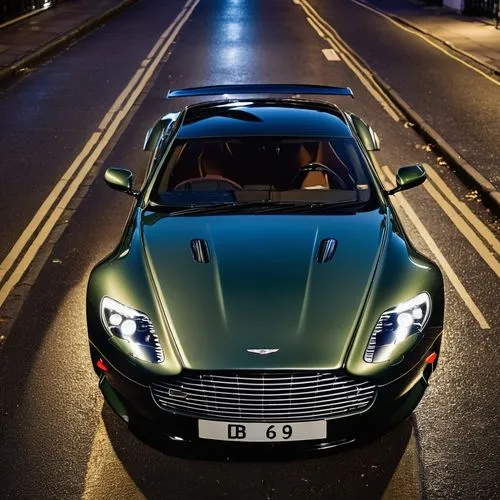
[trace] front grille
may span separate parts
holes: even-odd
[[[342,372],[296,372],[290,373],[270,372],[260,373],[250,372],[228,373],[192,372],[186,371],[180,375],[155,382],[151,385],[152,397],[162,409],[175,413],[202,418],[255,421],[292,421],[311,420],[346,416],[364,411],[369,407],[375,398],[376,386],[368,381],[354,379]]]

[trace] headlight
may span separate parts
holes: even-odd
[[[412,299],[386,311],[380,317],[372,334],[364,355],[364,361],[370,363],[386,361],[390,359],[395,347],[409,337],[421,332],[425,326],[430,315],[431,305],[429,294],[423,292]]]
[[[103,297],[101,304],[101,319],[109,335],[113,337],[117,337],[128,342],[133,356],[139,359],[154,363],[158,363],[164,361],[164,354],[151,321],[145,314],[124,305],[108,297]]]

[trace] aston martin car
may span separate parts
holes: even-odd
[[[422,397],[438,361],[443,325],[444,296],[441,270],[412,246],[390,200],[395,193],[420,185],[425,179],[425,170],[418,164],[400,167],[393,190],[384,189],[372,158],[380,143],[375,131],[361,119],[329,101],[353,96],[349,88],[308,85],[231,85],[170,90],[168,99],[210,97],[161,118],[146,134],[144,148],[151,153],[142,188],[135,187],[131,171],[111,167],[104,173],[107,185],[136,198],[124,231],[115,251],[93,269],[88,282],[87,315],[91,357],[105,401],[134,429],[147,429],[155,440],[198,446],[325,449],[349,443],[388,431],[410,415]]]

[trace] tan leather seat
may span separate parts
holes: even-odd
[[[227,160],[223,144],[215,143],[206,145],[198,158],[198,166],[200,177],[211,176],[223,176],[227,162]]]
[[[308,173],[304,179],[301,185],[301,189],[329,189],[329,184],[328,180],[327,175],[322,172],[317,171],[313,171]]]
[[[320,141],[317,152],[315,161],[324,165],[328,167],[341,177],[343,179],[348,179],[350,174],[348,169],[341,159],[337,154],[331,144],[327,141]]]
[[[301,187],[303,189],[329,189],[329,184],[327,175],[325,173],[317,171],[312,171],[307,174],[302,182]],[[300,149],[299,154],[300,161],[302,166],[312,162],[318,162],[319,146],[315,159],[305,147],[301,145]]]

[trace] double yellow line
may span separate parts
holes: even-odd
[[[20,280],[66,209],[80,186],[91,170],[148,83],[181,29],[198,4],[200,0],[188,0],[173,22],[163,33],[126,86],[102,119],[97,130],[91,136],[80,152],[46,198],[28,225],[0,264],[0,308]]]
[[[496,276],[500,278],[500,264],[496,256],[500,254],[500,243],[491,230],[462,202],[458,199],[430,165],[426,165],[425,169],[431,182],[425,183],[424,188],[442,209],[458,230],[467,240]],[[406,121],[397,107],[378,84],[369,68],[359,57],[344,41],[328,22],[315,10],[307,0],[292,0],[304,10],[308,22],[320,37],[327,41],[370,93],[382,106],[392,119],[396,121]],[[454,287],[482,329],[490,328],[489,324],[473,300],[415,212],[401,193],[395,199],[396,209],[403,210],[415,226],[431,251],[435,256]],[[388,167],[379,168],[376,162],[376,158],[372,155],[380,177],[388,183],[392,181],[393,175]],[[358,4],[357,0],[351,0]],[[367,8],[364,4],[359,4]]]
[[[386,97],[384,91],[375,80],[372,74],[365,65],[360,62],[358,58],[326,20],[313,8],[307,0],[293,0],[293,2],[301,7],[305,12],[307,16],[307,20],[319,36],[325,40],[335,51],[361,82],[376,101],[380,104],[393,120],[397,122],[405,120],[403,115],[390,99]]]

